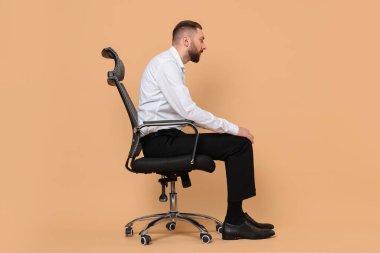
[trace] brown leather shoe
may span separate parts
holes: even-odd
[[[225,240],[249,239],[265,239],[270,237],[274,235],[275,233],[273,230],[269,229],[261,229],[254,226],[250,221],[246,220],[241,224],[239,225],[234,225],[224,222],[223,226],[222,235],[222,239]]]
[[[269,223],[260,223],[256,221],[251,217],[249,216],[247,212],[245,212],[244,215],[245,219],[247,220],[256,227],[258,228],[265,229],[274,229],[274,225]]]

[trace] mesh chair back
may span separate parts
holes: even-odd
[[[115,62],[115,67],[113,71],[109,71],[107,75],[108,77],[107,81],[110,86],[116,86],[122,99],[128,114],[131,124],[133,130],[133,134],[131,148],[128,157],[133,159],[140,154],[142,148],[140,142],[140,137],[139,133],[134,130],[138,127],[138,123],[137,112],[135,107],[127,91],[124,86],[120,81],[124,80],[125,68],[123,63],[116,52],[110,47],[102,49],[102,56],[109,59],[113,59]]]

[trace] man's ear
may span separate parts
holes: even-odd
[[[188,37],[186,36],[184,37],[183,38],[183,42],[185,46],[185,47],[189,47],[190,46],[190,42]]]

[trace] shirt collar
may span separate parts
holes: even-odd
[[[174,57],[176,61],[182,69],[183,71],[185,68],[185,67],[179,54],[176,48],[172,46],[171,46],[169,50],[170,52]]]

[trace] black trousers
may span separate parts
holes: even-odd
[[[225,162],[228,196],[228,201],[240,201],[256,195],[254,173],[253,154],[252,143],[247,138],[228,134],[210,133],[202,133],[199,137],[196,153],[210,156],[214,160],[220,160]],[[193,150],[195,138],[195,134],[188,134],[174,128],[170,129],[160,130],[157,132],[148,134],[141,139],[144,156],[149,157],[164,157],[191,154]]]

